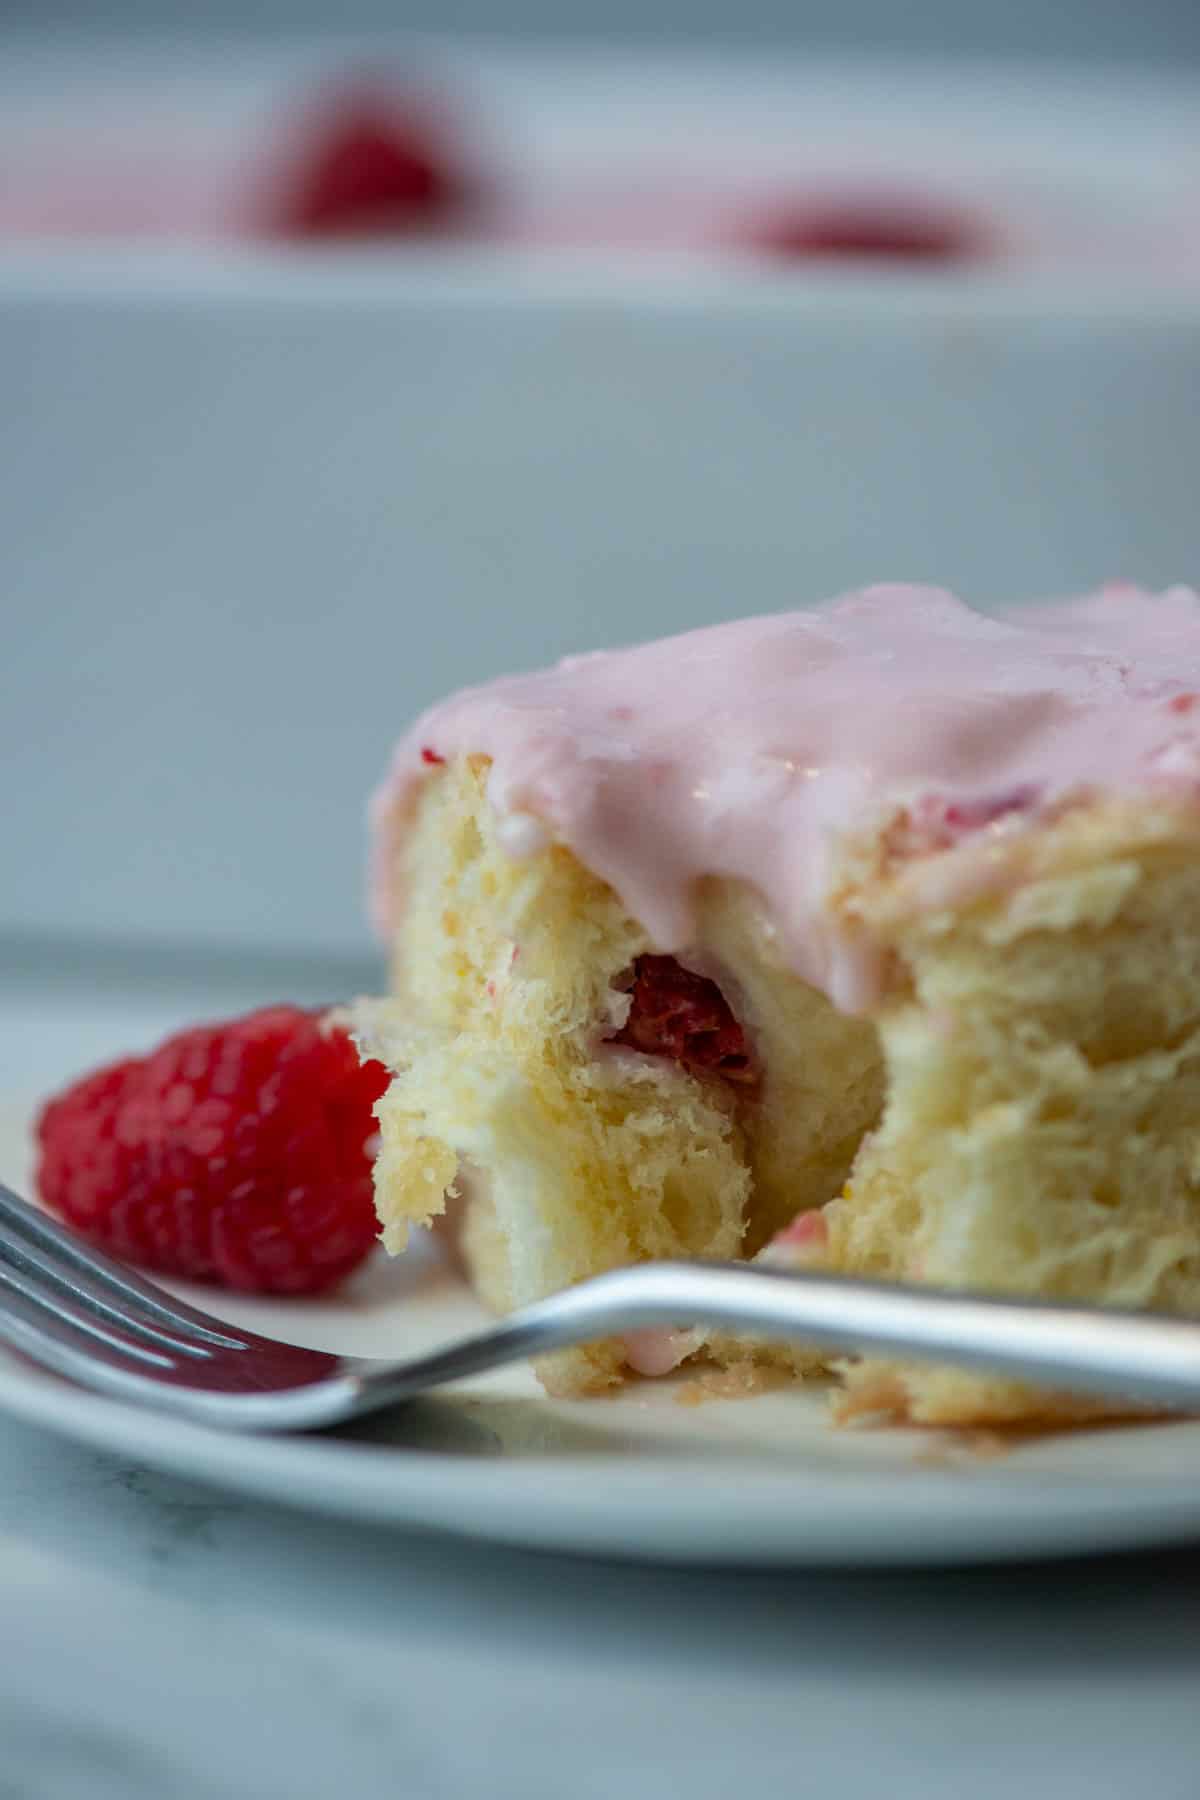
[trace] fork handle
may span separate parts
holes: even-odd
[[[478,1337],[392,1369],[369,1365],[361,1372],[363,1407],[529,1356],[653,1325],[721,1327],[765,1338],[780,1338],[846,1351],[869,1350],[964,1365],[1066,1391],[1098,1394],[1157,1407],[1200,1410],[1200,1321],[1103,1307],[1063,1304],[748,1265],[665,1262],[612,1271],[528,1307]]]

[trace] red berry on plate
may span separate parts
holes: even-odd
[[[670,1057],[694,1074],[716,1075],[747,1089],[757,1085],[758,1074],[750,1054],[744,1032],[716,983],[687,969],[671,956],[647,954],[637,958],[633,971],[631,1008],[625,1024],[611,1041],[647,1054]]]
[[[83,1078],[47,1103],[39,1116],[37,1189],[44,1203],[101,1249],[155,1270],[242,1290],[278,1294],[316,1294],[333,1286],[365,1258],[377,1238],[368,1143],[376,1128],[372,1108],[388,1084],[387,1072],[379,1062],[361,1062],[347,1032],[319,1012],[279,1004],[236,1019],[181,1031],[147,1055],[111,1064]]]
[[[404,235],[438,228],[454,217],[464,200],[464,182],[432,124],[409,105],[382,94],[347,92],[320,107],[294,129],[296,139],[280,162],[275,201],[266,223],[273,235],[307,238]]]

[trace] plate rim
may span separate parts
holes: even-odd
[[[159,1470],[251,1498],[381,1527],[425,1530],[509,1546],[648,1562],[807,1567],[922,1567],[1047,1558],[1162,1547],[1200,1537],[1200,1489],[1191,1477],[1094,1481],[1083,1472],[998,1471],[993,1463],[895,1471],[886,1514],[875,1484],[858,1471],[766,1464],[725,1471],[711,1455],[685,1450],[668,1456],[649,1453],[606,1464],[602,1506],[580,1506],[581,1484],[596,1480],[598,1457],[568,1452],[494,1460],[340,1440],[324,1434],[285,1437],[230,1433],[76,1388],[6,1353],[0,1359],[0,1411],[109,1455],[132,1456]],[[676,1489],[686,1475],[689,1504],[680,1509]]]

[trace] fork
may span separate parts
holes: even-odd
[[[394,1404],[447,1383],[551,1351],[652,1326],[711,1326],[851,1351],[870,1349],[968,1365],[1053,1386],[1171,1408],[1200,1409],[1200,1321],[1105,1308],[1061,1305],[752,1265],[676,1261],[645,1264],[606,1273],[514,1313],[493,1327],[433,1352],[393,1361],[338,1356],[256,1335],[194,1308],[90,1247],[0,1183],[0,1340],[33,1362],[88,1389],[204,1423],[240,1431],[283,1432],[323,1427]]]

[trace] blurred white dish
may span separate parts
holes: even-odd
[[[238,1439],[84,1394],[6,1355],[0,1358],[0,1409],[108,1451],[215,1485],[342,1517],[439,1529],[526,1546],[643,1560],[791,1565],[912,1565],[1089,1553],[1200,1538],[1200,1422],[1049,1435],[998,1453],[995,1444],[931,1433],[833,1431],[820,1393],[785,1389],[748,1399],[679,1404],[679,1383],[642,1384],[613,1399],[569,1403],[550,1400],[521,1369],[473,1382],[338,1435],[282,1439]],[[317,1303],[257,1302],[205,1291],[200,1302],[219,1314],[311,1346],[380,1355],[450,1337],[479,1318],[474,1301],[431,1255],[377,1262],[334,1299]],[[0,1177],[24,1184],[28,1157],[25,1118],[11,1107],[0,1119]]]
[[[54,41],[5,33],[0,83],[0,238],[202,241],[255,233],[253,200],[264,162],[291,140],[304,155],[325,123],[390,94],[402,111],[442,121],[477,172],[490,203],[465,231],[469,238],[512,246],[676,247],[738,241],[738,216],[807,196],[900,195],[946,201],[973,213],[1002,261],[1025,267],[1142,275],[1189,266],[1198,279],[1196,82],[1146,74],[953,59],[727,55],[685,50],[513,48],[398,35],[272,41],[57,35]],[[408,247],[402,235],[386,244],[401,262]]]
[[[393,58],[470,101],[521,206],[559,220],[604,176],[630,183],[648,163],[686,181],[759,191],[789,171],[918,174],[998,208],[1029,241],[1029,257],[995,265],[784,264],[559,242],[306,249],[251,243],[9,240],[0,246],[0,583],[10,618],[0,740],[12,856],[0,896],[0,930],[284,951],[348,953],[366,946],[359,887],[362,805],[401,723],[443,691],[560,655],[807,602],[878,580],[936,580],[983,604],[1087,589],[1119,576],[1157,586],[1197,579],[1195,471],[1200,464],[1200,282],[1167,273],[1146,245],[1200,187],[1200,89],[1186,81],[962,66],[478,51],[396,44]],[[0,145],[140,132],[140,168],[165,131],[226,150],[247,143],[268,99],[372,54],[334,40],[267,53],[241,42],[197,52],[7,43],[0,64]]]

